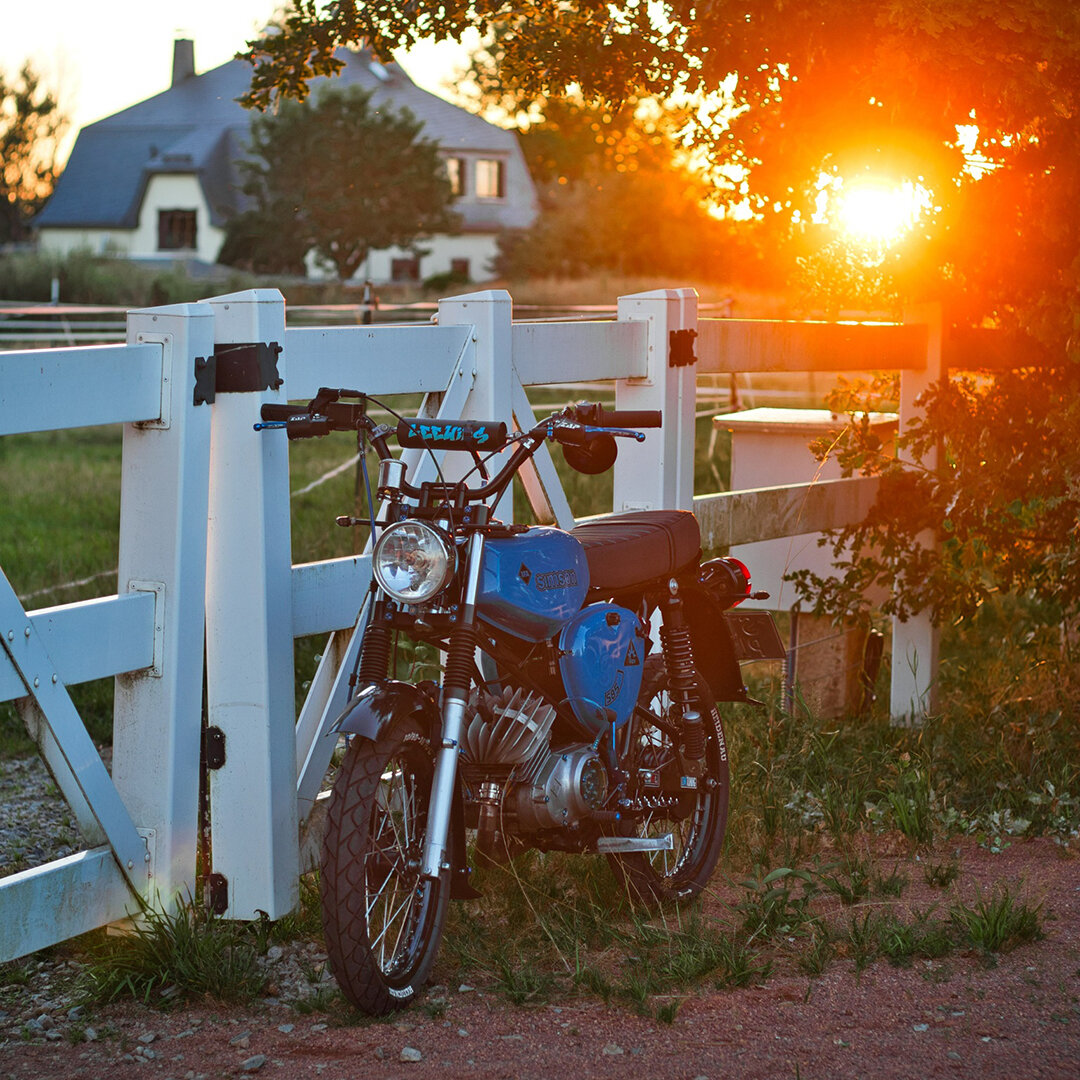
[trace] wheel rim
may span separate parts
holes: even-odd
[[[698,792],[694,799],[694,805],[689,815],[676,819],[671,812],[678,802],[677,797],[657,796],[656,803],[640,820],[639,834],[645,836],[662,836],[672,832],[674,841],[674,849],[646,853],[646,858],[656,874],[667,881],[676,878],[693,858],[696,844],[702,833],[702,826],[709,812],[710,798],[708,793]],[[659,770],[673,758],[674,752],[669,739],[658,728],[649,728],[643,734],[644,745],[639,760],[646,763],[646,767]]]
[[[426,913],[433,900],[433,883],[419,876],[420,853],[426,819],[429,776],[401,755],[388,760],[382,773],[373,806],[365,864],[365,889],[364,906],[368,940],[372,956],[388,981],[407,981],[423,953],[423,938],[417,929],[426,926]]]

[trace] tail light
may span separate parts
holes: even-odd
[[[739,560],[731,557],[710,560],[701,566],[701,582],[724,607],[735,607],[751,594],[751,579],[749,569]]]

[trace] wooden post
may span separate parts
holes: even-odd
[[[646,377],[619,380],[616,385],[616,409],[663,411],[663,428],[659,431],[647,431],[643,444],[619,439],[619,456],[615,466],[613,511],[618,512],[649,509],[692,509],[694,468],[694,436],[696,393],[696,360],[693,347],[697,329],[697,293],[692,289],[655,290],[618,299],[618,321],[643,320],[649,323],[648,370]]]
[[[939,652],[939,629],[932,624],[930,611],[921,611],[904,621],[892,618],[891,716],[895,724],[916,724],[935,710]],[[909,428],[912,421],[921,411],[916,404],[918,397],[947,375],[942,354],[943,322],[941,304],[925,304],[905,314],[905,322],[927,325],[926,365],[923,369],[901,371],[899,415],[901,438]],[[938,452],[934,448],[920,464],[933,470],[938,467]],[[928,548],[937,543],[934,534],[929,530],[919,536],[919,543]]]
[[[212,832],[212,866],[220,913],[235,919],[252,919],[262,910],[273,920],[292,910],[298,898],[299,851],[297,814],[290,515],[287,441],[283,431],[255,432],[262,402],[285,401],[284,390],[264,386],[256,348],[284,342],[284,301],[278,290],[252,290],[209,300],[214,312],[218,383],[212,426],[207,568],[207,650],[208,724],[223,736],[224,762],[209,773]],[[270,360],[284,378],[283,357]]]

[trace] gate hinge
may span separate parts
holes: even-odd
[[[694,351],[694,342],[698,332],[693,329],[683,329],[669,331],[669,367],[680,367],[694,365],[697,360]]]
[[[277,358],[284,348],[276,342],[258,342],[215,346],[216,371],[215,388],[216,393],[249,392],[278,388],[284,383],[277,370]]]
[[[213,404],[215,400],[216,356],[212,355],[206,357],[195,357],[194,368],[195,385],[193,395],[193,405],[197,406],[201,404]]]
[[[205,729],[203,735],[203,757],[205,768],[209,770],[217,770],[224,766],[226,759],[226,743],[225,734],[219,727],[211,726]]]
[[[228,882],[226,877],[219,873],[211,872],[208,877],[208,883],[209,907],[211,912],[216,915],[223,915],[229,906],[228,893]]]

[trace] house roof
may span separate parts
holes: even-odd
[[[202,74],[190,76],[165,91],[81,130],[55,191],[34,223],[40,227],[135,228],[146,184],[153,175],[165,173],[196,173],[199,177],[210,208],[212,224],[219,226],[243,204],[236,163],[246,147],[252,114],[236,101],[250,86],[251,68],[245,61],[233,60]],[[368,53],[341,50],[338,55],[347,63],[333,83],[340,86],[358,85],[373,92],[373,103],[409,109],[443,150],[518,154],[516,136],[416,86],[397,64],[378,65]],[[471,220],[470,207],[461,206],[465,227],[481,225]],[[313,94],[330,80],[316,77],[311,84]],[[484,211],[485,226],[491,217],[490,209]],[[491,225],[518,223],[508,219]]]

